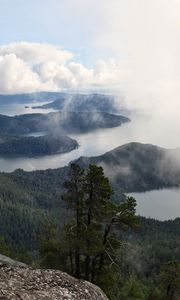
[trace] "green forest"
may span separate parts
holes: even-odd
[[[43,136],[36,136],[38,137],[30,136],[0,136],[0,156],[5,157],[17,157],[15,156],[33,157],[47,155],[63,153],[72,151],[78,147],[78,142],[77,144],[76,140],[72,139],[67,136],[45,135]]]
[[[143,300],[158,300],[179,299],[180,274],[180,217],[174,220],[162,221],[144,218],[136,215],[136,202],[134,198],[125,196],[118,198],[118,194],[114,192],[109,180],[104,174],[103,168],[95,165],[90,165],[85,170],[76,164],[71,164],[71,166],[59,169],[33,172],[26,172],[18,170],[10,174],[0,173],[0,231],[1,235],[0,244],[0,253],[35,266],[40,266],[44,268],[51,268],[60,269],[76,277],[91,281],[100,286],[111,300],[119,299],[128,300],[134,299]]]

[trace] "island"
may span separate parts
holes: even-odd
[[[0,136],[0,156],[9,157],[20,156],[31,157],[49,155],[56,154],[60,154],[72,151],[78,147],[78,145],[77,141],[67,136],[46,135],[44,136],[36,136],[38,137],[32,136]]]
[[[66,135],[70,133],[80,133],[89,132],[97,129],[110,128],[117,127],[125,123],[130,122],[130,119],[124,116],[106,113],[98,112],[71,112],[59,111],[45,114],[36,113],[34,114],[27,114],[15,116],[10,116],[0,115],[0,135],[6,134],[9,135],[26,135],[31,133],[44,132],[52,134],[52,133],[56,133],[59,135]]]

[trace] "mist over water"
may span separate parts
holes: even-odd
[[[45,110],[43,109],[37,109],[35,110],[31,107],[36,106],[46,104],[49,102],[44,102],[40,101],[42,102],[29,102],[21,104],[17,103],[13,104],[1,104],[0,102],[0,114],[11,116],[19,115],[23,114],[36,113],[47,113],[55,111],[52,109]]]
[[[80,147],[68,153],[38,157],[36,158],[19,157],[7,158],[0,157],[0,171],[11,172],[18,168],[22,168],[26,171],[30,171],[39,169],[58,168],[68,165],[70,161],[72,161],[82,156],[97,156],[105,153],[128,142],[136,142],[149,143],[168,148],[175,148],[180,146],[180,141],[178,133],[177,122],[167,122],[167,118],[156,114],[131,112],[128,117],[131,119],[131,123],[126,123],[119,127],[114,128],[97,130],[93,132],[84,134],[68,135],[72,138],[76,139]],[[162,189],[164,190],[153,191],[142,193],[135,193],[131,194],[137,199],[137,213],[144,216],[164,220],[179,217],[180,205],[180,189]],[[46,113],[50,110],[32,110],[30,103],[28,108],[25,109],[26,104],[17,104],[19,105],[5,106],[0,105],[0,113],[14,115],[23,113],[40,112]]]
[[[109,151],[126,143],[133,142],[149,143],[152,144],[167,148],[175,148],[180,146],[180,140],[177,131],[176,124],[169,123],[160,116],[156,114],[145,113],[145,112],[140,113],[133,111],[128,115],[132,122],[126,123],[119,127],[113,128],[96,130],[90,133],[78,134],[70,134],[69,136],[77,141],[80,147],[68,153],[62,154],[51,155],[33,158],[21,157],[16,157],[8,158],[0,157],[0,171],[11,172],[18,168],[22,168],[26,171],[30,171],[38,169],[57,168],[68,165],[71,161],[83,156],[97,156]],[[31,108],[35,103],[28,103],[28,104],[0,105],[0,113],[8,115],[13,115],[25,113],[32,113],[41,112],[46,113],[54,110],[47,110],[39,109],[35,110]],[[34,135],[42,135],[42,133],[36,134]]]

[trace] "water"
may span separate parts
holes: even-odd
[[[27,171],[30,171],[39,169],[56,168],[66,166],[71,161],[76,159],[81,156],[98,156],[119,146],[132,141],[155,144],[163,147],[172,148],[180,146],[180,143],[177,138],[177,131],[172,131],[164,130],[163,123],[161,126],[163,130],[158,130],[159,128],[148,115],[134,115],[131,118],[132,122],[128,123],[116,128],[104,129],[98,130],[91,133],[72,135],[69,136],[76,139],[79,144],[79,148],[72,151],[70,153],[53,155],[35,158],[19,157],[21,158],[0,158],[0,171],[11,172],[18,168],[21,168]],[[173,219],[180,216],[180,189],[162,189],[164,190],[153,191],[142,193],[134,193],[133,195],[137,201],[137,213],[144,216],[163,220],[168,219]],[[31,104],[18,104],[11,106],[4,106],[0,105],[0,113],[11,115],[26,113],[42,112],[45,113],[53,110],[43,111],[45,110],[32,110]],[[30,107],[25,108],[26,105]]]
[[[130,117],[131,121],[130,123],[123,124],[122,126],[114,128],[97,130],[90,133],[72,135],[68,135],[76,140],[79,144],[79,148],[69,153],[63,154],[53,155],[37,158],[4,158],[0,157],[0,171],[5,171],[9,172],[14,170],[17,168],[22,168],[28,171],[39,169],[54,168],[66,166],[71,161],[78,158],[80,156],[94,156],[101,155],[119,146],[129,142],[135,142],[150,143],[164,147],[173,148],[180,146],[180,142],[177,138],[177,132],[165,130],[164,124],[157,126],[155,120],[149,115],[133,113]],[[46,113],[54,111],[51,109],[47,110],[39,109],[34,110],[31,106],[37,106],[48,102],[32,102],[34,103],[3,105],[0,102],[0,114],[5,114],[10,116],[31,113]],[[42,133],[37,133],[33,135],[39,136]]]
[[[37,106],[42,105],[47,103],[49,102],[34,102],[28,103],[30,102],[22,104],[17,103],[13,104],[1,104],[0,102],[0,114],[8,115],[11,116],[24,114],[33,113],[46,113],[54,111],[55,110],[49,109],[50,110],[36,109],[32,109],[32,106]]]
[[[174,218],[180,217],[180,188],[170,188],[172,189],[167,189],[155,190],[142,193],[136,193],[128,194],[135,198],[137,202],[137,213],[142,216],[149,217],[161,220],[176,219]]]
[[[124,143],[123,131],[121,127],[111,129],[98,130],[91,133],[72,135],[68,135],[77,141],[80,147],[68,153],[62,154],[49,155],[40,157],[33,158],[23,157],[18,157],[6,158],[0,157],[0,171],[11,172],[18,168],[22,168],[26,171],[30,171],[38,169],[43,170],[49,168],[57,168],[62,167],[68,165],[69,162],[78,158],[81,156],[97,156],[103,154],[103,153],[111,150],[119,145]],[[125,124],[122,127],[126,127],[124,129],[129,126]],[[111,142],[108,140],[111,135]],[[34,134],[39,137],[39,132],[38,134]]]

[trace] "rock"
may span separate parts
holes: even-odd
[[[19,262],[8,257],[1,254],[0,255],[0,262],[2,266],[2,263],[7,264],[13,265],[16,266],[27,267],[27,265],[23,263]]]
[[[34,269],[5,257],[6,256],[0,256],[0,300],[67,300],[108,300],[104,293],[96,286],[88,282],[76,279],[72,277],[67,274],[57,270],[52,270]]]

